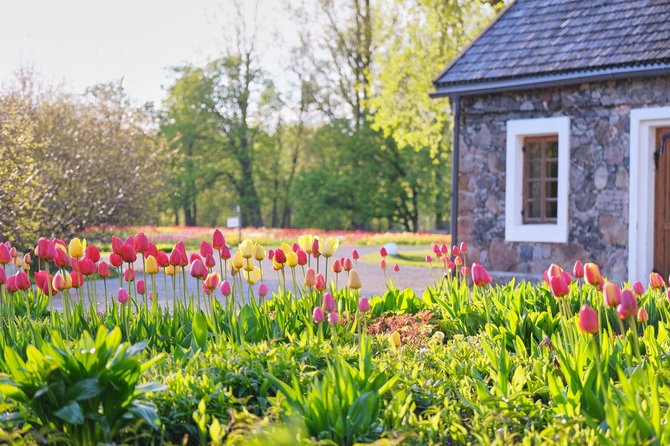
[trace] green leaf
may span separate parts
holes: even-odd
[[[67,398],[77,401],[81,401],[90,399],[95,397],[99,395],[102,390],[100,386],[97,378],[89,378],[76,382],[72,387],[67,390]]]
[[[196,346],[204,352],[207,348],[208,327],[206,317],[202,311],[198,311],[195,315],[193,319],[192,324],[193,340]]]
[[[72,401],[54,412],[54,415],[67,423],[76,425],[83,424],[84,420],[84,416],[79,405],[76,401]]]

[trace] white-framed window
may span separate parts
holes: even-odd
[[[568,239],[568,206],[570,149],[570,121],[568,117],[554,117],[533,119],[511,120],[507,122],[505,219],[505,241],[545,242],[566,243]]]

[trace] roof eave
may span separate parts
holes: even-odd
[[[443,97],[466,96],[551,87],[603,81],[639,77],[647,77],[663,75],[670,75],[670,63],[628,67],[621,67],[575,72],[537,76],[486,81],[480,82],[442,85],[438,84],[435,91],[429,94],[434,98]]]

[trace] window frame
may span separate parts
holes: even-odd
[[[512,120],[507,121],[506,172],[505,215],[505,240],[512,242],[541,242],[568,243],[568,209],[570,146],[570,118],[563,116],[558,117]],[[557,211],[556,221],[547,223],[525,222],[522,212],[525,208],[524,182],[525,178],[525,167],[523,150],[525,138],[557,135],[558,140]]]
[[[548,182],[554,182],[558,183],[558,176],[554,177],[550,177],[547,171],[547,165],[550,161],[558,163],[558,153],[555,158],[547,156],[547,143],[554,142],[558,145],[558,134],[550,134],[552,135],[534,136],[525,136],[523,142],[523,188],[522,224],[556,224],[557,217],[548,217],[547,205],[550,201],[558,203],[558,196],[554,197],[549,197],[547,188]],[[531,181],[538,181],[540,184],[540,217],[530,217],[529,212]],[[528,146],[533,143],[540,143],[540,177],[531,177],[531,158]]]

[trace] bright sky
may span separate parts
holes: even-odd
[[[169,67],[186,63],[200,63],[221,53],[225,40],[224,35],[225,21],[229,24],[235,13],[231,0],[0,0],[0,83],[9,79],[22,66],[33,67],[44,81],[64,82],[69,89],[78,92],[95,83],[124,78],[123,83],[129,94],[138,101],[153,101],[158,105],[165,94],[162,88],[172,80]],[[294,31],[280,0],[259,0],[260,39],[266,49],[263,53],[264,66],[271,71],[280,70],[285,60],[280,42],[294,42]],[[248,15],[252,15],[249,5],[255,2],[241,0]]]

